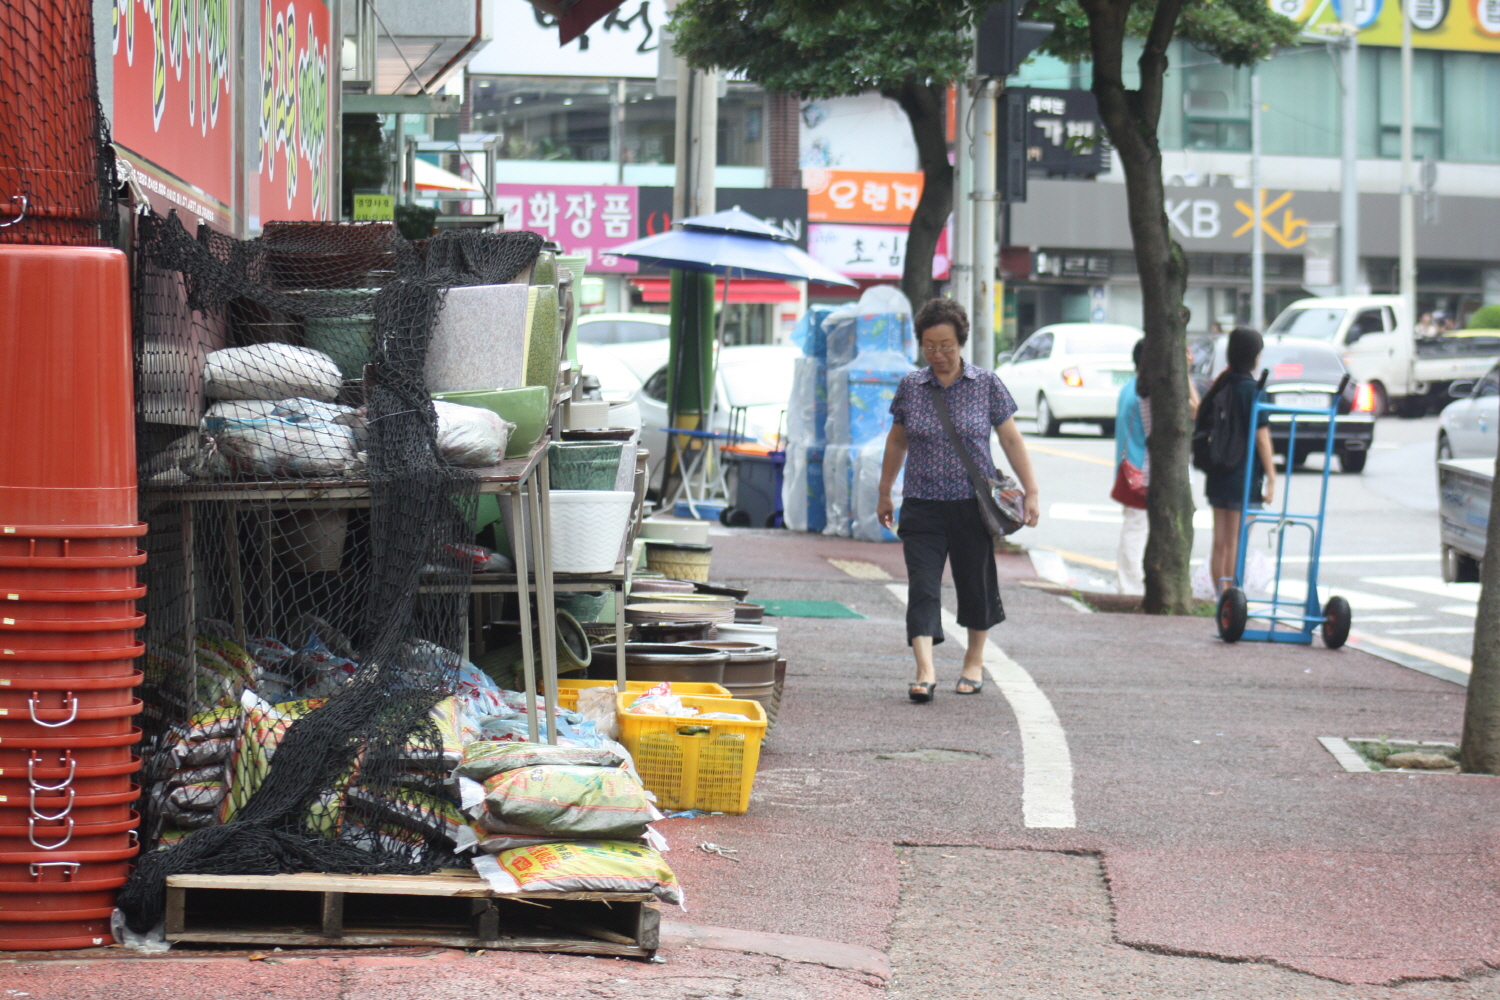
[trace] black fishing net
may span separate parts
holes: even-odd
[[[452,697],[465,644],[477,482],[503,454],[453,453],[431,398],[425,370],[430,339],[452,286],[529,281],[543,245],[535,233],[444,233],[422,244],[407,243],[390,224],[274,223],[256,240],[239,241],[205,229],[191,236],[176,218],[138,217],[135,321],[142,518],[148,523],[146,582],[143,848],[135,873],[118,898],[132,928],[147,930],[161,918],[166,876],[179,873],[415,873],[451,863],[455,828],[465,822],[442,785],[460,750]]]
[[[98,96],[91,5],[68,0],[5,0],[0,6],[0,134],[0,243],[91,245],[114,243],[117,227],[113,206],[115,183],[114,157]]]

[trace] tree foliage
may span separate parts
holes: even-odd
[[[1276,49],[1294,44],[1299,30],[1295,22],[1275,12],[1265,0],[1188,0],[1182,4],[1172,34],[1230,65],[1243,66],[1271,56]],[[1023,18],[1054,24],[1054,30],[1040,50],[1072,62],[1093,57],[1088,17],[1079,0],[1029,0],[1023,11]],[[1126,15],[1127,35],[1143,39],[1149,36],[1159,7],[1155,0],[1133,0]]]
[[[963,75],[968,58],[962,34],[971,22],[973,10],[967,3],[937,3],[930,0],[884,0],[878,3],[791,4],[783,0],[682,0],[669,23],[676,51],[695,65],[736,71],[766,88],[807,99],[857,95],[869,91],[890,92],[909,82],[947,84]]]

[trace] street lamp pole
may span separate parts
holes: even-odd
[[[996,108],[998,83],[992,78],[980,78],[975,99],[975,131],[976,137],[973,178],[974,225],[973,264],[974,309],[971,318],[971,333],[973,341],[973,363],[983,368],[994,368],[994,286],[997,270],[996,226],[998,214]]]
[[[1358,293],[1359,234],[1358,145],[1358,28],[1354,22],[1355,2],[1346,0],[1341,6],[1343,12],[1342,85],[1342,173],[1341,182],[1340,281],[1343,295],[1354,295]]]
[[[1250,78],[1251,118],[1251,183],[1254,212],[1252,235],[1251,276],[1251,326],[1258,331],[1265,329],[1265,261],[1263,223],[1264,202],[1261,169],[1262,145],[1262,109],[1259,66],[1252,66]]]
[[[1416,319],[1416,279],[1413,156],[1412,87],[1413,65],[1412,36],[1411,20],[1406,7],[1402,4],[1401,63],[1400,185],[1399,204],[1399,293],[1402,299],[1407,322],[1414,324]]]

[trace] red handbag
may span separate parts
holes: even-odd
[[[1146,510],[1147,486],[1145,471],[1123,457],[1117,469],[1116,479],[1110,495],[1111,499],[1127,507]]]

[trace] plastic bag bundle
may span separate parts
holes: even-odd
[[[324,352],[283,343],[263,343],[245,347],[229,348],[208,353],[203,374],[205,391],[209,398],[231,400],[279,400],[287,397],[304,396],[332,402],[337,397],[343,378],[337,364]]]
[[[854,448],[850,472],[851,479],[850,496],[850,533],[853,538],[866,541],[890,542],[899,540],[897,535],[880,524],[878,514],[879,488],[884,456],[884,441],[874,441]],[[892,500],[896,510],[898,521],[904,486],[904,468],[897,476],[892,488]]]
[[[362,788],[354,787],[347,791],[347,802],[351,815],[359,815],[369,823],[398,828],[451,845],[455,844],[461,830],[467,827],[468,823],[458,806],[438,796],[416,789],[403,789],[379,795]]]
[[[804,444],[821,444],[825,441],[828,399],[827,390],[827,366],[824,359],[813,357],[794,358],[793,382],[788,404],[786,432],[789,441]]]
[[[358,433],[353,419],[322,419],[297,411],[286,411],[279,405],[263,417],[251,417],[206,415],[202,422],[202,430],[210,439],[218,461],[202,464],[201,471],[211,473],[222,468],[224,474],[278,477],[337,476],[351,475],[360,468]]]
[[[493,411],[482,407],[461,405],[436,399],[433,404],[437,415],[437,442],[440,457],[449,464],[466,467],[495,466],[503,459],[510,435],[516,425],[503,419]]]
[[[607,685],[596,687],[579,689],[576,711],[585,719],[593,722],[597,730],[610,740],[617,740],[619,736],[619,726],[616,705],[616,691],[613,685]]]
[[[681,905],[683,897],[674,874],[659,853],[651,847],[614,840],[561,843],[505,851],[497,857],[499,864],[524,891],[596,891],[651,892],[663,901]]]
[[[480,823],[489,831],[539,835],[562,835],[577,838],[640,838],[653,815],[644,788],[627,772],[619,767],[553,765],[519,769],[496,774],[484,782],[486,812]]]
[[[472,742],[464,748],[462,759],[453,772],[455,777],[463,777],[481,781],[511,771],[530,767],[555,766],[619,768],[625,761],[611,749],[556,746],[543,744],[491,741]]]

